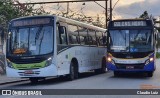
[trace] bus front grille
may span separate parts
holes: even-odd
[[[131,67],[133,69],[143,69],[145,65],[144,63],[138,64],[119,64],[117,63],[116,65],[117,69],[128,69],[128,67]]]
[[[18,64],[28,64],[35,63],[39,63],[43,61],[43,59],[39,58],[36,58],[32,59],[11,59],[11,62]]]

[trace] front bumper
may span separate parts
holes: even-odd
[[[21,70],[10,68],[7,66],[6,69],[6,73],[8,77],[44,77],[53,76],[57,76],[58,75],[58,71],[56,66],[54,64],[50,64],[52,65],[46,67],[37,69],[25,70]],[[34,73],[27,74],[29,73],[26,74],[25,72],[27,71],[31,71]]]
[[[139,72],[150,71],[154,71],[155,69],[155,67],[154,62],[150,62],[149,64],[145,65],[144,65],[143,69],[122,69],[115,67],[117,66],[111,63],[107,63],[107,65],[106,63],[108,70],[117,71],[131,72]],[[127,66],[127,65],[126,64],[126,66]]]

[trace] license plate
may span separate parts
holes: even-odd
[[[23,73],[27,74],[31,74],[35,73],[31,70],[28,70]]]
[[[126,69],[134,69],[134,66],[126,66]]]

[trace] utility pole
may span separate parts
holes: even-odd
[[[106,0],[105,3],[105,9],[106,7],[105,11],[106,21],[106,29],[108,26],[108,0]]]
[[[112,9],[113,11],[112,4],[112,0],[109,0],[110,4],[109,13],[110,11],[109,18],[108,15],[108,0],[106,0],[105,6],[106,8],[105,17],[106,15],[106,29],[108,26],[108,21],[112,21]]]
[[[112,21],[112,0],[110,0],[110,21]]]

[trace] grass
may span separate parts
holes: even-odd
[[[160,53],[158,51],[156,54],[156,58],[160,58]]]

